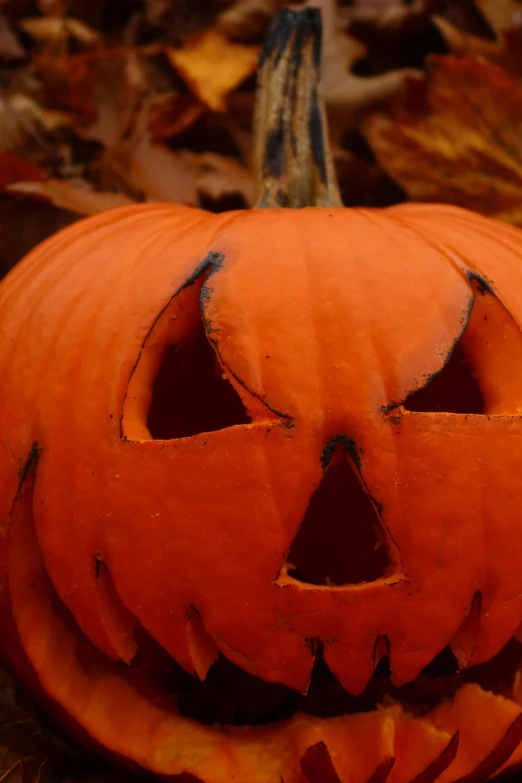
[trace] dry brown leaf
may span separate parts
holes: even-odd
[[[65,16],[69,2],[68,0],[37,0],[37,4],[40,11],[44,16]]]
[[[69,126],[72,121],[71,116],[64,112],[53,111],[42,107],[32,98],[21,93],[16,93],[11,95],[0,97],[0,151],[7,150],[13,151],[18,150],[24,145],[28,138],[42,131],[52,131],[64,126]]]
[[[90,122],[83,121],[76,129],[81,138],[103,142],[105,152],[101,165],[117,175],[123,189],[136,198],[155,201],[171,201],[189,204],[197,204],[196,173],[192,160],[192,153],[174,152],[161,143],[155,143],[151,125],[158,96],[147,96],[148,87],[139,57],[135,51],[130,50],[110,57],[95,58],[91,60],[93,67],[86,76],[90,81],[90,99],[96,118]]]
[[[272,16],[281,8],[288,4],[283,0],[237,0],[232,6],[221,13],[218,20],[217,29],[231,38],[245,41],[260,37],[265,31]]]
[[[168,201],[193,205],[197,204],[196,172],[193,162],[193,153],[182,150],[174,152],[163,144],[154,142],[150,128],[151,107],[154,103],[154,99],[145,100],[142,110],[136,119],[131,133],[125,138],[121,137],[118,142],[107,147],[105,162],[116,173],[129,191],[138,198],[154,201]]]
[[[490,63],[469,58],[435,56],[430,59],[429,76],[425,84],[410,85],[409,93],[392,108],[391,113],[381,113],[368,118],[363,127],[365,136],[384,170],[403,186],[412,200],[454,203],[522,226],[522,87],[501,68]]]
[[[233,158],[215,153],[203,153],[196,156],[195,161],[198,166],[198,173],[196,183],[198,191],[216,201],[224,195],[239,194],[243,197],[247,206],[252,207],[254,199],[254,186],[252,172]]]
[[[0,58],[4,59],[13,60],[21,59],[25,58],[26,53],[5,16],[0,16]]]
[[[352,25],[370,27],[381,30],[396,31],[421,19],[425,19],[443,4],[442,0],[412,0],[408,3],[401,0],[353,0],[346,13]]]
[[[159,25],[170,9],[171,5],[171,0],[145,0],[145,17],[148,24],[155,25]]]
[[[505,30],[497,40],[489,40],[469,33],[455,26],[444,17],[434,16],[431,20],[441,34],[450,52],[457,55],[472,57],[482,57],[500,65],[510,73],[520,78],[522,74],[522,28]]]
[[[375,108],[377,104],[389,99],[403,87],[407,78],[416,76],[420,73],[412,69],[401,69],[370,77],[361,77],[354,74],[349,70],[350,66],[365,53],[365,48],[360,42],[340,30],[337,20],[337,0],[309,0],[308,5],[321,8],[323,23],[323,85],[330,123],[330,130],[333,142],[337,143],[347,128],[354,127],[365,113]]]
[[[153,139],[157,141],[174,137],[192,125],[205,111],[205,107],[191,94],[179,93],[171,93],[164,95],[158,96],[151,107],[149,126]]]
[[[522,4],[517,0],[474,0],[475,6],[479,9],[494,31],[499,35],[505,30],[516,27],[522,26]]]
[[[36,40],[44,42],[55,41],[65,41],[70,37],[87,46],[93,46],[101,41],[99,33],[81,21],[71,17],[48,16],[44,17],[26,18],[20,22],[20,27]]]
[[[123,138],[127,135],[147,91],[147,84],[138,54],[133,49],[112,53],[103,53],[98,57],[73,58],[70,92],[73,98],[77,90],[81,92],[81,99],[89,110],[76,125],[76,132],[82,138],[100,142],[109,148],[118,146]]]
[[[11,193],[15,193],[42,199],[51,202],[53,205],[81,215],[91,215],[117,207],[132,204],[133,200],[120,193],[101,192],[93,190],[85,180],[67,181],[51,178],[44,182],[16,182],[7,186],[6,190]]]
[[[494,41],[480,37],[461,29],[453,24],[447,19],[441,16],[434,16],[432,20],[435,25],[441,34],[451,53],[463,56],[479,56],[484,57],[493,61],[498,61],[502,58],[504,50],[502,43],[498,40]]]
[[[194,153],[183,150],[174,152],[162,143],[156,143],[158,132],[158,108],[163,98],[151,94],[139,55],[135,50],[130,49],[91,57],[71,58],[77,62],[78,76],[72,83],[85,86],[82,95],[91,116],[85,111],[82,121],[76,124],[76,132],[82,138],[101,142],[106,150],[100,163],[101,169],[113,179],[115,174],[122,190],[135,199],[175,202],[194,205],[198,203],[197,179],[198,171],[194,161]],[[68,209],[81,209],[68,204]],[[193,112],[192,122],[198,115]]]
[[[210,30],[205,33],[189,40],[180,48],[167,47],[166,52],[171,63],[201,101],[213,111],[225,111],[225,96],[256,70],[260,51],[260,47],[231,42],[221,33],[215,30]]]
[[[196,205],[198,201],[196,183],[196,173],[193,163],[193,153],[183,150],[173,152],[162,144],[155,144],[146,130],[141,137],[125,144],[111,155],[111,162],[114,169],[133,193],[150,201],[167,201],[191,205]]]

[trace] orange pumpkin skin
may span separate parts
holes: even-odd
[[[380,651],[388,651],[394,683],[408,683],[450,642],[462,666],[488,661],[509,641],[522,621],[522,418],[522,236],[518,230],[452,207],[409,205],[378,211],[341,209],[263,210],[213,215],[195,209],[159,204],[125,208],[77,223],[36,248],[0,287],[1,374],[0,519],[0,593],[7,630],[0,646],[21,671],[22,649],[46,696],[104,748],[161,775],[189,773],[208,783],[237,779],[250,783],[310,781],[303,759],[309,748],[326,744],[339,781],[363,781],[395,757],[394,781],[410,781],[432,763],[446,764],[441,780],[455,780],[474,771],[496,747],[498,769],[516,748],[521,733],[518,702],[465,685],[452,702],[419,719],[396,706],[365,714],[322,719],[299,715],[284,723],[251,730],[202,726],[177,714],[160,693],[133,681],[116,661],[132,662],[137,651],[137,622],[187,671],[204,677],[217,652],[261,679],[305,691],[314,662],[314,639],[322,643],[325,661],[347,691],[360,694],[371,676]],[[354,469],[380,517],[388,560],[381,576],[369,581],[314,585],[293,576],[288,552],[326,467],[325,454],[337,445]],[[252,421],[186,437],[154,438],[148,426],[153,385],[168,347],[186,344],[202,322],[221,371],[241,399]],[[459,338],[472,365],[485,405],[481,414],[410,411],[401,404],[443,367]],[[458,712],[497,715],[478,745],[472,735],[467,745]]]

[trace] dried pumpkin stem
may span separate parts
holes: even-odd
[[[320,10],[308,8],[302,11],[283,9],[275,17],[269,32],[260,61],[254,123],[255,132],[254,151],[254,164],[259,207],[343,206],[336,180],[329,143],[326,115],[322,96],[320,67],[322,30]]]

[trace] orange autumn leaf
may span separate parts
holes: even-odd
[[[189,39],[180,50],[168,46],[167,54],[171,63],[201,101],[213,111],[225,111],[225,96],[256,70],[260,51],[260,47],[231,42],[222,34],[214,30],[210,30],[202,35]]]
[[[393,104],[390,111],[372,115],[364,124],[363,131],[382,168],[404,188],[412,200],[453,203],[522,226],[522,86],[499,66],[473,58],[445,56],[432,56],[429,61],[429,72],[425,83],[411,83],[405,95]]]

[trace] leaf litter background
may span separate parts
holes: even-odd
[[[132,202],[166,200],[218,211],[251,207],[254,197],[251,172],[252,124],[256,65],[264,33],[281,0],[0,0],[0,277],[41,240],[84,216]],[[308,4],[322,9],[324,29],[324,83],[337,172],[345,205],[383,206],[409,200],[450,202],[522,226],[522,0],[308,0]],[[131,783],[139,778],[114,768],[77,747],[41,714],[20,685],[0,670],[0,783]]]

